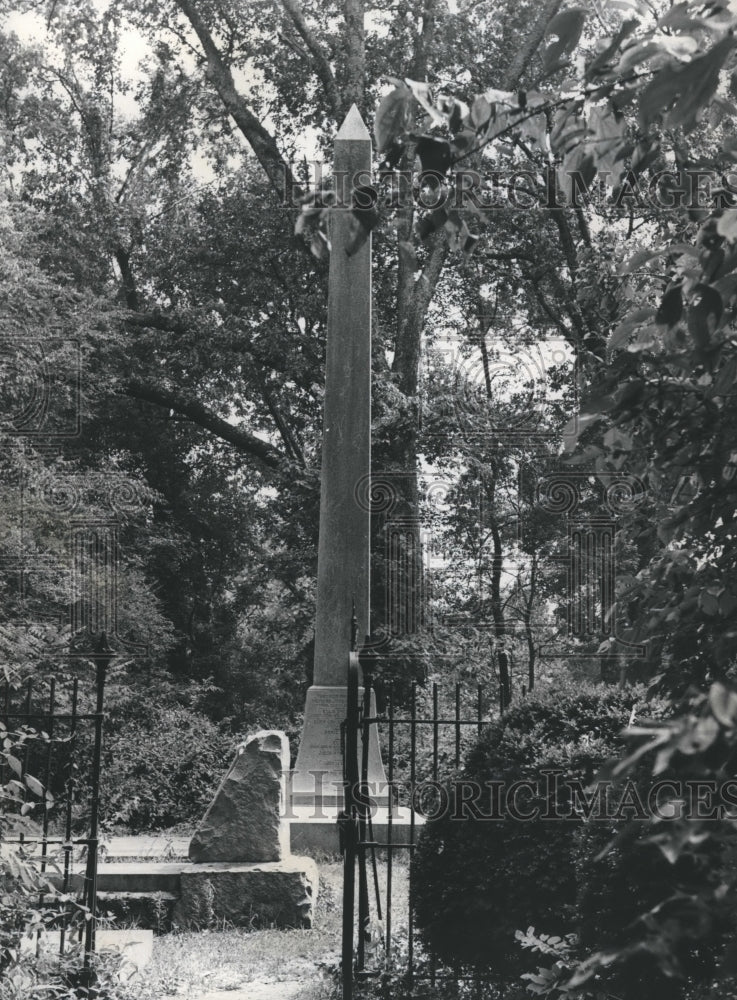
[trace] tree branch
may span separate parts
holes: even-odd
[[[517,88],[531,61],[537,51],[545,36],[547,25],[562,5],[562,0],[547,0],[528,34],[523,40],[504,76],[501,89],[508,90],[513,90]]]
[[[346,60],[346,66],[347,76],[345,90],[345,106],[349,108],[354,102],[363,116],[365,97],[365,38],[364,7],[363,0],[344,0],[343,10],[346,30],[345,39],[347,53]]]
[[[215,87],[225,107],[250,145],[259,162],[266,173],[273,188],[283,201],[289,204],[303,195],[303,190],[280,152],[273,137],[253,113],[242,96],[237,91],[232,74],[214,41],[211,33],[195,6],[190,0],[176,0],[177,6],[187,18],[199,39],[207,61],[207,76]]]
[[[328,59],[314,34],[308,26],[298,0],[281,0],[281,4],[287,12],[295,28],[304,42],[314,62],[316,74],[321,83],[334,119],[338,124],[344,116],[344,110],[333,72]]]
[[[393,369],[399,376],[399,387],[406,396],[415,396],[417,389],[417,374],[419,362],[421,335],[428,309],[449,251],[448,243],[444,231],[440,229],[436,235],[426,263],[419,278],[415,281],[407,275],[402,288],[402,299],[398,304],[398,329]]]
[[[182,334],[186,332],[185,326],[179,318],[175,316],[168,316],[159,312],[149,313],[132,312],[125,316],[124,321],[126,325],[141,328],[147,328]]]
[[[422,15],[422,28],[417,38],[415,53],[411,66],[411,78],[421,81],[425,80],[428,72],[428,58],[430,46],[435,28],[436,17],[435,0],[425,0]]]
[[[139,307],[139,299],[134,275],[130,263],[130,253],[120,246],[117,246],[114,251],[116,260],[120,269],[123,289],[126,306],[131,311],[136,312]]]
[[[232,424],[196,399],[163,387],[150,385],[136,380],[130,380],[123,388],[123,393],[131,398],[142,400],[172,411],[184,417],[232,445],[241,451],[257,459],[270,470],[278,470],[283,466],[285,459],[283,455],[277,448],[240,427]]]

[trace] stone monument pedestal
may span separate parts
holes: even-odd
[[[321,818],[314,816],[314,806],[305,806],[293,805],[289,822],[291,847],[293,851],[314,854],[338,855],[340,850],[338,823],[338,815],[342,810],[342,805],[323,806]],[[407,844],[411,843],[412,823],[409,808],[394,806],[390,826],[387,806],[378,806],[372,819],[372,828],[373,838],[380,844],[388,843],[391,831],[391,844]],[[418,839],[425,820],[415,812],[414,821],[414,843]],[[377,850],[381,857],[382,848]]]
[[[180,873],[180,895],[173,914],[175,922],[184,927],[207,927],[213,918],[224,919],[237,926],[248,927],[312,928],[313,906],[317,895],[318,879],[317,865],[311,858],[291,856],[279,862],[245,864],[203,863],[183,866]]]
[[[333,815],[343,807],[344,795],[343,758],[341,740],[341,727],[346,717],[347,707],[347,686],[312,685],[307,692],[302,735],[294,770],[291,779],[291,809],[300,808],[300,816],[307,819],[312,808],[316,820],[322,819],[328,810]],[[372,795],[379,805],[387,806],[388,802],[387,783],[378,743],[376,725],[371,725],[369,733],[368,780]],[[370,712],[373,716],[376,712],[375,697],[372,692]],[[363,698],[363,689],[359,689],[359,704]]]

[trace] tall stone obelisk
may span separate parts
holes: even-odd
[[[355,605],[360,637],[370,632],[369,605],[370,513],[367,502],[359,500],[359,484],[365,484],[370,472],[371,450],[371,238],[348,254],[355,218],[351,211],[351,194],[354,184],[366,184],[371,172],[371,139],[355,104],[340,128],[335,141],[334,174],[338,201],[329,222],[330,253],[326,363],[313,684],[307,692],[303,730],[292,781],[292,803],[297,806],[333,806],[342,804],[343,774],[340,725],[346,717],[347,682],[353,600]],[[368,781],[384,782],[384,773],[375,733],[370,742]]]

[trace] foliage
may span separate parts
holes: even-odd
[[[204,813],[220,780],[231,763],[237,739],[202,713],[181,704],[162,702],[160,696],[141,705],[138,691],[113,700],[116,705],[105,735],[101,795],[101,816],[108,826],[124,826],[134,832],[166,828],[182,823],[196,823]]]
[[[136,1000],[141,996],[139,985],[132,976],[124,955],[102,951],[95,956],[91,966],[92,978],[88,979],[83,970],[81,946],[72,946],[61,960],[58,955],[52,955],[44,948],[38,957],[32,952],[23,955],[9,975],[0,981],[0,1000],[45,1000],[50,997],[54,1000]],[[95,985],[81,985],[88,981]]]
[[[553,976],[565,995],[587,995],[591,989],[618,989],[625,998],[641,996],[643,989],[661,996],[696,995],[711,981],[724,990],[734,975],[734,863],[735,849],[732,795],[736,742],[737,696],[718,682],[705,694],[693,694],[682,714],[672,719],[633,726],[627,731],[635,747],[600,773],[600,778],[631,778],[639,772],[696,783],[710,794],[708,808],[695,806],[695,799],[676,788],[671,796],[672,819],[651,815],[634,827],[627,825],[611,850],[588,862],[588,874],[600,879],[608,869],[609,885],[594,884],[585,903],[587,916],[597,915],[582,936],[593,950]],[[637,842],[639,856],[637,885],[645,890],[635,903],[625,889],[631,877],[620,845]],[[613,926],[604,907],[613,892],[627,922]],[[647,861],[655,850],[663,856],[652,871]]]
[[[491,724],[467,756],[464,769],[449,787],[450,807],[437,819],[426,823],[413,862],[414,895],[421,932],[442,959],[492,967],[497,972],[518,970],[527,963],[514,944],[514,931],[526,921],[554,927],[558,933],[571,933],[577,929],[577,831],[584,819],[574,810],[568,781],[580,781],[585,787],[603,762],[618,750],[618,735],[634,711],[641,712],[645,705],[644,690],[571,685],[568,689],[537,693],[511,708],[501,719]],[[482,787],[489,781],[499,782],[505,795],[495,804],[488,788],[478,801],[479,819],[463,806],[465,781]],[[519,781],[532,781],[535,785],[508,799],[506,791]],[[546,770],[559,772],[559,778],[546,780]],[[523,819],[538,809],[535,818]]]
[[[581,414],[567,429],[569,452],[579,437],[583,447],[570,461],[603,475],[621,471],[641,481],[648,499],[628,528],[639,549],[639,565],[623,584],[627,605],[624,640],[646,644],[645,670],[672,690],[729,676],[737,648],[731,617],[733,606],[733,473],[734,291],[732,144],[730,125],[737,113],[726,84],[734,69],[734,13],[728,6],[681,3],[665,10],[632,3],[630,13],[599,16],[609,33],[592,44],[582,32],[585,16],[579,7],[557,14],[546,27],[549,43],[543,58],[545,86],[534,90],[452,95],[409,79],[399,80],[377,109],[377,132],[385,146],[413,141],[428,173],[442,189],[439,206],[417,215],[423,237],[444,226],[468,255],[496,213],[484,209],[492,168],[525,168],[534,209],[556,218],[597,215],[619,235],[619,247],[584,231],[567,260],[576,269],[583,323],[578,330],[578,351],[588,389]],[[586,271],[593,263],[620,302],[595,313]],[[481,169],[460,204],[454,172],[473,162]],[[429,115],[424,132],[412,131],[420,108]],[[569,74],[561,88],[556,84],[562,70]]]
[[[0,786],[0,841],[5,841],[5,848],[0,856],[0,997],[4,1000],[48,995],[50,980],[56,980],[58,997],[77,997],[76,992],[63,988],[65,974],[77,971],[82,963],[79,954],[66,959],[66,972],[57,965],[52,972],[23,947],[56,926],[62,913],[68,921],[69,934],[83,922],[84,909],[72,897],[63,895],[50,880],[49,873],[59,869],[60,858],[52,850],[41,864],[34,851],[32,814],[45,802],[48,807],[54,803],[51,794],[25,767],[29,745],[39,740],[48,743],[49,737],[26,726],[12,731],[0,722],[0,760],[3,776]],[[16,843],[24,834],[30,837],[26,847]]]

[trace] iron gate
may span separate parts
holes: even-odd
[[[63,955],[72,936],[79,935],[83,951],[83,963],[78,985],[87,988],[94,982],[93,959],[96,945],[100,791],[106,672],[113,655],[104,635],[98,636],[89,657],[95,665],[94,687],[80,689],[79,676],[63,680],[52,677],[42,681],[30,679],[19,690],[7,682],[0,690],[0,726],[1,732],[0,786],[9,786],[11,797],[4,806],[4,831],[0,828],[0,838],[11,867],[21,872],[20,864],[27,861],[61,894],[62,903],[48,926],[59,933],[59,956]],[[28,790],[37,798],[38,816],[28,823]],[[40,892],[39,909],[55,901],[50,892]],[[42,929],[35,929],[35,951],[40,951]],[[81,877],[75,871],[75,861],[84,858],[84,871]]]
[[[478,737],[489,718],[491,705],[501,705],[502,691],[494,692],[493,704],[481,685],[468,693],[457,683],[446,693],[436,683],[421,689],[413,682],[409,692],[408,707],[399,714],[394,689],[382,693],[372,678],[373,656],[367,649],[356,652],[355,637],[349,661],[346,716],[342,737],[344,753],[344,809],[339,818],[343,861],[342,1000],[351,1000],[362,981],[404,982],[408,996],[421,996],[415,990],[438,986],[447,979],[465,985],[468,996],[483,997],[489,987],[495,992],[502,983],[486,974],[444,968],[417,938],[413,915],[412,882],[404,865],[404,875],[409,879],[401,914],[395,914],[395,877],[400,856],[408,862],[416,848],[421,822],[423,788],[437,784],[461,767],[465,736]],[[376,837],[368,784],[369,762],[369,733],[372,725],[385,733],[384,748],[389,800],[382,820],[383,838]],[[397,742],[403,742],[405,778],[398,782],[396,771]],[[430,701],[429,710],[422,710],[417,694]],[[401,936],[401,947],[397,946],[397,927]]]

